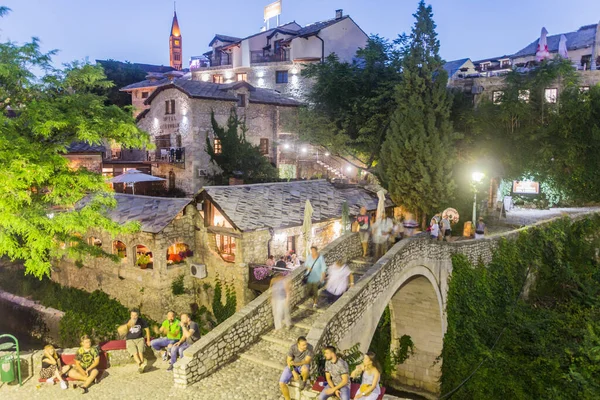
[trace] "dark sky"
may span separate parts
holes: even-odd
[[[168,0],[0,0],[0,5],[5,5],[14,10],[0,21],[0,40],[23,42],[34,36],[41,38],[44,50],[57,49],[61,51],[54,61],[61,63],[87,57],[91,60],[108,58],[155,64],[168,64],[168,36],[172,20],[173,2]],[[441,44],[441,56],[447,60],[470,57],[474,60],[514,53],[538,37],[543,25],[552,34],[575,30],[584,25],[596,23],[600,20],[600,0],[431,0]],[[258,32],[263,23],[263,7],[272,0],[177,0],[178,16],[183,37],[184,60],[207,51],[209,42],[215,33],[243,36]],[[334,9],[341,8],[355,20],[368,34],[377,33],[385,37],[394,38],[400,33],[410,30],[418,0],[283,0],[282,22],[295,20],[302,25],[334,17]]]

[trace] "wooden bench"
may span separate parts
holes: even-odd
[[[312,388],[313,391],[319,392],[319,393],[323,391],[324,387],[327,383],[324,377],[318,377]],[[350,394],[350,398],[353,399],[358,392],[360,388],[360,384],[355,383],[351,383]],[[377,400],[382,400],[384,395],[386,391],[385,387],[381,386],[380,387],[381,394],[377,398]]]

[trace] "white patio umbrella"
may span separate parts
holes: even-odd
[[[310,252],[310,248],[312,241],[312,216],[314,211],[312,206],[309,200],[307,199],[305,204],[304,217],[302,229],[302,233],[304,242],[305,250],[305,260],[309,256]]]
[[[382,221],[385,217],[385,191],[380,189],[377,193],[378,198],[378,202],[376,216],[376,221]]]
[[[547,38],[548,31],[547,31],[545,27],[543,27],[541,31],[541,35],[539,40],[538,43],[536,54],[536,61],[540,62],[545,59],[550,57],[550,53],[548,49]]]
[[[567,59],[568,59],[567,40],[566,36],[563,33],[560,38],[558,49],[558,53],[562,58]]]
[[[150,175],[142,172],[136,169],[130,169],[123,174],[115,177],[109,180],[109,182],[114,183],[118,183],[131,184],[132,188],[132,193],[135,194],[135,183],[142,182],[165,181],[165,179]]]

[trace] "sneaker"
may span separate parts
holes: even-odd
[[[81,386],[82,394],[87,394],[88,392],[88,388],[83,386]]]
[[[171,372],[173,371],[173,366],[171,363],[168,368],[167,367],[166,371]]]
[[[66,381],[61,381],[60,384],[61,389],[64,390],[68,389],[68,386]]]
[[[141,366],[142,368],[142,372],[144,372],[147,366],[147,359],[146,359],[142,362]]]
[[[54,385],[55,383],[54,378],[52,377],[47,379],[46,378],[46,383]]]

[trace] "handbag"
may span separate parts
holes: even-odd
[[[307,284],[309,275],[310,275],[312,271],[314,266],[318,260],[321,256],[319,255],[316,260],[314,260],[310,268],[305,274],[303,277],[302,282],[303,284]]]

